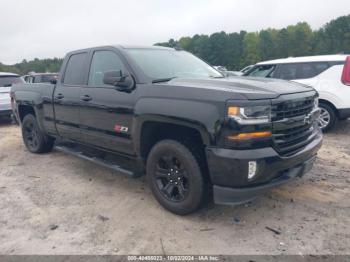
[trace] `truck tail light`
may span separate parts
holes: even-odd
[[[346,85],[350,85],[350,56],[347,56],[343,69],[341,79],[342,83]]]

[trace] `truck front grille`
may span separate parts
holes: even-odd
[[[273,138],[274,147],[280,155],[287,156],[294,154],[301,150],[313,140],[315,135],[315,123],[305,123],[304,118],[313,111],[315,96],[310,97],[287,100],[273,104],[272,109]]]
[[[308,98],[301,100],[299,100],[284,102],[274,105],[273,112],[273,116],[272,121],[277,121],[282,119],[287,118],[298,116],[305,115],[305,116],[311,112],[314,106],[314,98]]]

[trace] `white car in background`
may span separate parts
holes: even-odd
[[[16,74],[4,72],[0,72],[0,117],[7,116],[5,117],[10,117],[12,113],[11,101],[10,94],[10,90],[12,85],[18,83],[24,83],[24,82],[23,78]]]
[[[324,55],[322,56],[294,57],[261,62],[257,64],[244,74],[244,76],[259,77],[266,77],[290,80],[311,86],[317,90],[319,94],[319,106],[321,110],[319,124],[323,131],[331,129],[338,120],[343,120],[350,117],[350,55]]]

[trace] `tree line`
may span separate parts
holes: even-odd
[[[312,30],[309,24],[305,22],[301,22],[281,29],[273,29],[271,28],[257,32],[250,32],[242,31],[233,33],[217,32],[210,35],[197,34],[191,37],[182,37],[178,40],[170,39],[169,41],[155,44],[161,46],[181,48],[194,54],[211,64],[225,66],[231,70],[238,70],[248,65],[261,61],[280,58],[301,56],[343,53],[350,54],[350,15],[339,17],[329,22],[322,27],[316,30]],[[0,63],[0,71],[11,72],[22,74],[26,74],[31,71],[38,72],[58,72],[61,64],[63,60],[59,58],[47,59],[35,59],[31,61],[24,60],[20,63],[9,66]]]
[[[63,61],[63,59],[59,58],[45,59],[41,59],[35,58],[34,60],[28,61],[24,59],[22,62],[14,64],[15,65],[5,65],[1,63],[0,64],[0,72],[9,72],[16,73],[22,75],[27,74],[30,72],[58,72]]]
[[[305,22],[301,22],[281,29],[268,29],[257,32],[249,32],[243,31],[233,33],[217,32],[210,35],[195,35],[192,37],[182,37],[178,40],[171,39],[167,42],[159,43],[155,45],[170,47],[178,47],[190,52],[198,56],[212,65],[221,65],[233,70],[238,70],[246,66],[260,61],[290,57],[343,53],[350,54],[350,15],[336,18],[317,30],[312,30],[309,24]]]

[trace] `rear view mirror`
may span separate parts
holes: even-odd
[[[118,71],[110,71],[105,73],[103,79],[103,83],[109,85],[115,86],[117,90],[122,91],[129,91],[133,89],[134,85],[135,84],[133,79],[129,74],[125,74],[120,70]]]

